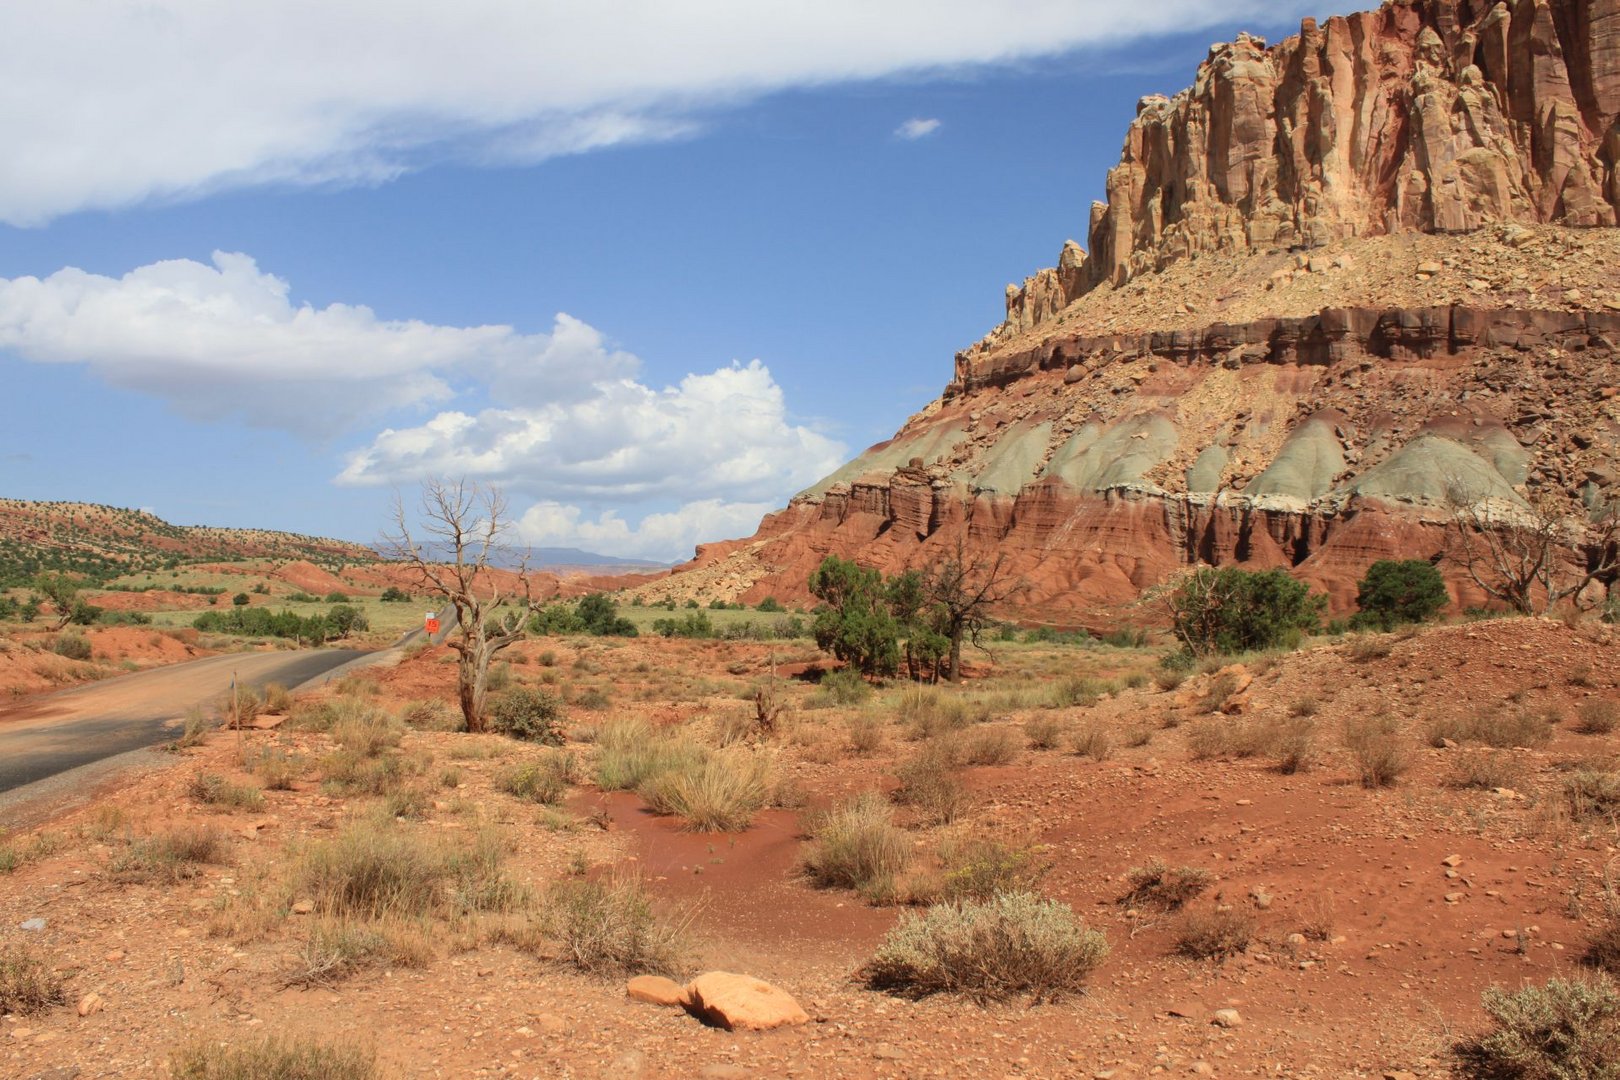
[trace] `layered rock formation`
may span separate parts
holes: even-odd
[[[1553,223],[1579,227],[1614,226],[1620,187],[1620,0],[1411,0],[1319,24],[1306,19],[1300,34],[1273,48],[1247,34],[1212,50],[1194,85],[1174,98],[1146,97],[1128,131],[1121,162],[1107,177],[1107,202],[1092,206],[1089,256],[1070,241],[1057,266],[1008,289],[1008,330],[1031,330],[1101,283],[1120,284],[1174,261],[1216,250],[1260,251],[1319,247],[1344,238],[1408,231],[1464,232],[1498,222]]]
[[[1436,557],[1461,496],[1515,513],[1549,496],[1577,515],[1615,498],[1620,417],[1620,179],[1620,0],[1415,0],[1316,25],[1270,49],[1251,36],[1214,48],[1190,91],[1143,102],[1090,225],[1091,254],[1069,242],[1057,265],[1008,290],[1006,323],[959,356],[947,390],[896,435],[797,497],[749,540],[708,546],[666,588],[728,598],[802,597],[808,572],[830,551],[891,571],[932,561],[961,541],[1006,553],[1031,584],[1023,614],[1060,624],[1105,620],[1188,564],[1286,565],[1348,607],[1365,566],[1378,557]],[[1484,598],[1456,571],[1453,590],[1464,604]]]

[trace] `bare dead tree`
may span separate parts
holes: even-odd
[[[1011,577],[1005,552],[998,552],[993,559],[971,558],[967,548],[965,534],[958,533],[949,555],[925,576],[924,589],[935,614],[938,629],[949,641],[947,680],[959,682],[962,645],[965,640],[977,648],[987,651],[981,641],[982,632],[989,625],[993,610],[1027,590],[1028,584],[1024,579]]]
[[[1582,513],[1569,514],[1554,498],[1545,495],[1525,505],[1512,505],[1491,497],[1453,477],[1445,485],[1445,505],[1449,515],[1446,558],[1464,569],[1479,589],[1524,615],[1545,614],[1567,599],[1583,607],[1583,595],[1595,581],[1611,586],[1620,570],[1620,505],[1610,504],[1595,516]]]
[[[491,560],[506,549],[500,540],[510,527],[506,502],[498,488],[465,481],[434,478],[422,483],[418,527],[423,540],[419,542],[411,533],[402,498],[395,496],[392,531],[384,535],[384,553],[407,564],[423,590],[451,602],[455,609],[458,634],[445,642],[458,654],[458,699],[469,732],[485,731],[485,705],[489,666],[494,656],[524,636],[528,622],[539,605],[533,596],[526,555],[517,563],[515,591],[503,593]]]

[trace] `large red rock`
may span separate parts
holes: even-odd
[[[807,1023],[810,1018],[791,996],[777,987],[753,977],[725,972],[711,972],[695,978],[686,987],[690,1010],[706,1022],[731,1030],[758,1031]]]

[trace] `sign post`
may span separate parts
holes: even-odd
[[[425,615],[424,624],[424,628],[427,636],[431,639],[439,633],[440,629],[440,622],[437,613],[430,612]]]

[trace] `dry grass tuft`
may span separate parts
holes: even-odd
[[[175,1080],[376,1080],[380,1075],[372,1052],[356,1048],[346,1039],[342,1045],[272,1035],[262,1040],[236,1045],[200,1041],[173,1053],[169,1063],[169,1075]]]
[[[265,801],[262,789],[253,786],[233,783],[218,774],[198,773],[189,782],[186,790],[190,798],[205,805],[228,809],[238,809],[256,812],[263,809]]]
[[[961,815],[966,808],[968,795],[954,771],[954,763],[948,755],[933,748],[924,750],[895,771],[901,784],[894,794],[895,801],[918,811],[926,820],[937,823],[949,823]]]
[[[110,869],[116,880],[135,882],[171,883],[196,875],[198,866],[228,862],[228,845],[224,833],[213,826],[180,828],[131,841],[128,847],[113,860]]]
[[[807,830],[812,840],[804,865],[810,880],[820,887],[853,889],[873,902],[889,902],[897,895],[896,880],[911,860],[911,840],[894,824],[892,811],[879,794],[868,792],[809,819]]]
[[[1223,961],[1246,950],[1253,940],[1256,928],[1254,918],[1246,912],[1231,908],[1217,908],[1210,910],[1190,913],[1186,918],[1177,939],[1177,951],[1181,954],[1196,959],[1214,959]]]
[[[1586,734],[1610,734],[1620,727],[1620,704],[1606,699],[1591,699],[1581,704],[1577,711],[1577,731]]]
[[[1176,911],[1208,889],[1212,879],[1208,872],[1192,866],[1173,867],[1161,860],[1155,859],[1143,866],[1131,869],[1127,875],[1128,891],[1117,901],[1125,907],[1150,907],[1165,911]]]
[[[66,1003],[67,995],[62,981],[46,963],[25,946],[7,945],[0,947],[0,1014],[10,1013],[19,1016],[29,1016]]]
[[[680,975],[691,950],[686,937],[689,917],[670,921],[660,920],[654,911],[645,885],[636,877],[621,877],[608,881],[584,880],[558,882],[548,897],[546,913],[549,932],[562,946],[564,962],[589,974],[618,976],[646,974]]]
[[[678,816],[689,830],[702,832],[740,832],[750,827],[756,813],[765,806],[771,791],[771,762],[765,755],[742,750],[725,750],[707,754],[651,776],[637,788],[638,794],[655,813]]]
[[[1454,757],[1449,783],[1457,788],[1490,790],[1500,788],[1517,788],[1522,786],[1529,775],[1525,763],[1511,751],[1482,748],[1474,750],[1459,751]]]
[[[1104,761],[1111,757],[1115,748],[1114,736],[1103,723],[1095,721],[1080,724],[1071,734],[1071,745],[1075,753],[1098,762]]]
[[[1388,716],[1353,717],[1344,724],[1344,746],[1350,753],[1362,786],[1370,788],[1393,786],[1410,766],[1410,753],[1394,719]]]

